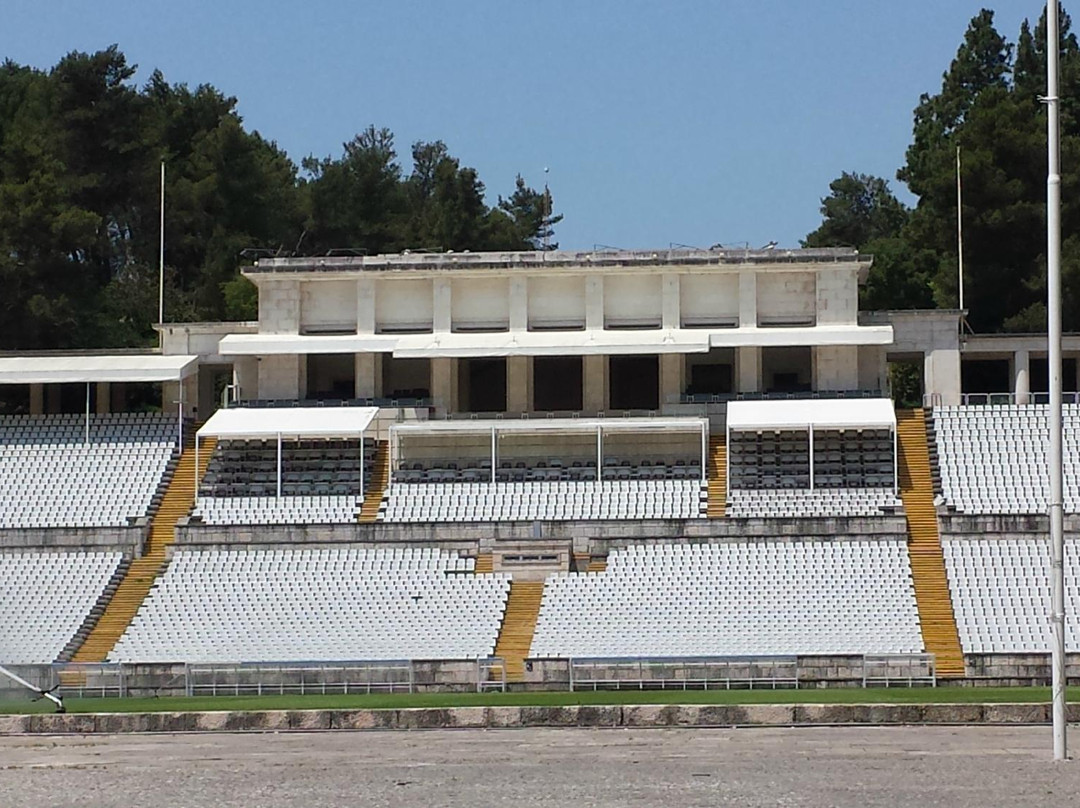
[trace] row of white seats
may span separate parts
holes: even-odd
[[[313,496],[217,497],[200,496],[191,515],[210,525],[279,524],[330,524],[355,522],[363,500],[356,496]]]
[[[819,488],[813,490],[797,489],[770,489],[750,490],[736,489],[729,492],[727,500],[727,515],[733,517],[800,517],[804,518],[823,517],[865,517],[878,516],[891,511],[902,512],[902,501],[889,488],[839,488],[835,489]]]

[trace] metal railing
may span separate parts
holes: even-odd
[[[1018,403],[1018,397],[1016,392],[991,392],[987,393],[961,393],[960,402],[964,405],[982,406],[1010,405]],[[1032,392],[1027,393],[1027,404],[1049,404],[1049,394],[1045,392]],[[1062,392],[1062,401],[1066,404],[1080,404],[1080,392]]]
[[[477,692],[495,691],[506,692],[507,686],[507,680],[505,660],[499,657],[490,657],[477,660],[477,675],[476,680]]]
[[[792,656],[764,657],[677,657],[655,658],[574,658],[569,660],[570,673],[569,690],[673,689],[686,690],[777,688],[797,688],[799,684],[797,657]]]
[[[211,695],[357,694],[414,692],[414,664],[408,660],[283,663],[191,664],[185,666],[185,689],[188,696]]]
[[[936,687],[937,682],[936,671],[936,659],[934,654],[911,654],[893,655],[867,655],[863,657],[863,672],[862,681],[863,687],[883,686],[888,687],[902,686],[907,687],[925,686]]]

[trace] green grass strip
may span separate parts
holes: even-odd
[[[654,704],[838,704],[864,703],[891,704],[1033,703],[1050,701],[1050,688],[1040,687],[988,688],[974,687],[777,690],[644,691],[634,690],[588,692],[455,693],[237,696],[136,698],[69,698],[64,700],[68,711],[74,713],[107,712],[182,712],[287,710],[441,708],[475,706],[544,706]],[[50,702],[0,701],[0,714],[46,713],[54,711]],[[1080,701],[1080,688],[1070,688],[1068,701]]]

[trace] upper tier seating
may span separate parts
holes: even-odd
[[[804,431],[766,432],[737,431],[731,433],[729,451],[729,489],[807,489],[810,485],[810,449],[809,432]],[[824,430],[814,432],[814,486],[822,488],[892,488],[894,484],[894,446],[890,430],[873,429],[859,430],[850,429],[841,431]]]
[[[286,441],[282,443],[282,496],[341,497],[358,495],[363,481],[365,491],[372,474],[377,447],[373,439],[355,440],[325,440]],[[200,487],[201,495],[217,497],[257,497],[274,496],[277,492],[277,441],[220,441],[214,452]]]
[[[763,517],[767,518],[786,517],[870,517],[903,512],[903,502],[889,489],[880,488],[826,489],[816,489],[810,490],[734,490],[729,492],[727,500],[727,515],[731,517]]]
[[[699,480],[628,480],[567,482],[469,483],[423,483],[391,486],[380,519],[389,522],[451,522],[541,520],[676,519],[699,518],[702,514],[703,485]]]
[[[759,541],[705,545],[633,545],[610,554],[606,572],[562,575],[548,579],[531,651],[532,657],[677,656],[916,653],[923,648],[907,550],[903,541],[793,542]]]
[[[1050,547],[1047,539],[989,540],[945,539],[943,545],[952,601],[964,653],[1048,653],[1050,649]],[[1065,600],[1069,606],[1066,611],[1066,650],[1071,653],[1080,652],[1080,619],[1073,605],[1080,601],[1080,540],[1068,539],[1065,551]]]
[[[1048,409],[1046,405],[1004,405],[1000,406],[944,406],[933,409],[933,422],[939,453],[939,465],[945,503],[964,513],[1011,514],[1044,513],[1048,511]],[[1066,404],[1064,409],[1065,512],[1080,513],[1080,405]]]
[[[356,496],[284,496],[279,499],[273,496],[254,497],[201,497],[191,515],[209,525],[329,524],[356,522],[362,501]]]
[[[385,659],[462,659],[488,656],[493,652],[509,589],[507,576],[462,574],[473,568],[473,560],[429,548],[388,550],[346,547],[330,549],[179,551],[110,656],[110,661],[153,662],[355,661]]]
[[[0,555],[0,664],[46,664],[55,661],[79,628],[104,590],[123,557],[119,552],[13,552]]]
[[[553,457],[544,459],[515,460],[503,459],[496,462],[495,482],[588,481],[596,481],[597,475],[595,458],[568,459]],[[454,460],[405,461],[391,476],[394,483],[491,482],[491,459],[465,459]],[[700,460],[673,458],[631,461],[630,459],[611,456],[604,459],[602,480],[663,479],[700,480],[701,475]]]
[[[145,516],[176,448],[177,420],[158,414],[133,413],[90,416],[89,443],[85,442],[85,416],[65,415],[0,417],[0,528],[83,527],[124,526],[131,519]]]

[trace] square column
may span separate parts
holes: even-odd
[[[508,299],[509,317],[509,331],[526,331],[528,327],[528,285],[526,277],[512,276],[509,281]]]
[[[590,355],[583,357],[584,377],[584,384],[583,407],[588,412],[602,411],[607,409],[608,395],[608,357],[603,355]]]
[[[1030,356],[1028,350],[1017,350],[1014,355],[1014,382],[1015,404],[1030,404]]]
[[[355,397],[360,399],[377,398],[381,395],[381,354],[364,352],[355,354]]]
[[[757,326],[757,278],[756,271],[751,269],[744,269],[739,272],[739,326],[743,328]],[[754,390],[758,389],[755,384]]]
[[[532,366],[531,358],[526,356],[511,356],[506,359],[506,381],[507,411],[512,413],[523,412],[528,412],[532,410],[533,394]]]
[[[438,277],[433,282],[433,331],[437,333],[443,333],[451,331],[452,308],[452,291],[451,280],[446,277]]]
[[[598,275],[587,275],[585,279],[585,321],[586,329],[593,330],[599,330],[604,328],[604,300],[603,277]]]
[[[814,364],[815,376],[811,389],[823,391],[844,391],[858,389],[858,346],[815,346],[814,351],[815,359]]]
[[[660,354],[660,404],[662,409],[665,404],[677,403],[684,389],[685,369],[685,354]]]
[[[44,385],[39,383],[29,384],[29,408],[30,414],[39,415],[44,413]]]
[[[258,399],[303,399],[301,379],[301,355],[269,355],[261,357],[258,363]]]
[[[681,324],[680,275],[670,274],[663,276],[661,281],[662,297],[662,329],[678,329]]]
[[[431,363],[431,395],[435,406],[443,409],[448,412],[453,412],[458,408],[457,383],[457,360],[453,358],[432,358]]]
[[[357,334],[375,334],[375,318],[376,292],[375,279],[361,277],[357,283]]]
[[[761,348],[756,346],[748,346],[736,348],[736,360],[738,379],[737,392],[759,392],[761,388]]]

